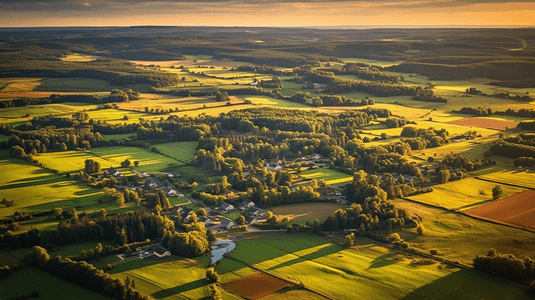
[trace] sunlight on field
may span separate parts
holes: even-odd
[[[316,179],[318,180],[323,179],[327,185],[342,183],[352,181],[353,176],[331,169],[316,169],[312,170],[308,170],[298,174],[302,177],[306,179]]]
[[[139,167],[135,167],[135,169],[141,172],[146,172],[161,171],[169,167],[183,165],[185,164],[175,160],[142,148],[132,147],[101,147],[90,149],[91,153],[107,161],[107,163],[102,166],[106,167],[109,165],[115,167],[119,166],[122,161],[128,159],[132,162],[139,161]]]
[[[535,188],[535,173],[532,171],[527,171],[527,169],[516,169],[512,170],[503,170],[496,172],[494,172],[487,174],[479,176],[484,179],[487,179],[506,184],[513,184],[530,188]]]
[[[330,203],[306,203],[308,204],[285,205],[272,208],[271,210],[274,214],[279,215],[288,216],[292,222],[297,222],[304,221],[308,220],[312,222],[316,219],[323,220],[333,213],[338,209],[348,208],[347,206],[338,204]]]
[[[73,62],[87,62],[96,60],[98,58],[97,56],[81,54],[77,53],[75,53],[66,55],[65,56],[60,58],[62,61]]]

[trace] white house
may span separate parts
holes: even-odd
[[[230,211],[234,209],[234,206],[226,202],[224,202],[220,205],[220,209],[225,212],[226,212]]]
[[[242,206],[246,209],[253,207],[255,207],[255,203],[249,200],[245,200],[242,202]]]
[[[227,229],[230,229],[236,226],[234,222],[228,219],[223,219],[221,222],[221,226]]]

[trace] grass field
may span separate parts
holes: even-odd
[[[154,145],[161,153],[171,157],[175,159],[185,163],[189,163],[194,157],[195,152],[198,145],[198,141],[191,141],[189,142],[177,142],[169,143]]]
[[[493,201],[492,194],[492,188],[498,184],[471,178],[464,179],[434,186],[434,191],[432,192],[408,197],[409,199],[423,203],[446,208],[452,210],[457,210],[461,211],[473,208],[487,203]],[[503,193],[502,198],[509,196],[524,190],[520,188],[502,185]]]
[[[76,77],[70,77],[66,78],[52,78],[42,79],[39,84],[33,89],[36,91],[61,92],[108,92],[115,88],[120,88],[117,86],[111,85],[108,81],[97,79],[86,78]]]
[[[531,171],[528,172],[524,169],[509,169],[507,170],[503,170],[486,174],[480,176],[481,178],[495,181],[500,182],[506,184],[513,184],[530,188],[535,188],[535,174]]]
[[[84,62],[93,61],[97,59],[98,57],[96,56],[88,55],[77,53],[72,53],[74,54],[70,54],[63,56],[65,57],[59,58],[63,61],[78,62]]]
[[[42,163],[45,167],[56,170],[60,173],[65,173],[76,172],[85,169],[85,160],[92,159],[100,163],[102,169],[112,167],[116,167],[120,165],[120,162],[113,162],[93,154],[92,152],[86,151],[64,151],[60,152],[51,152],[39,154],[39,155],[34,157],[38,162]]]
[[[321,179],[325,180],[326,185],[335,185],[352,181],[353,176],[332,169],[324,168],[319,169],[307,170],[298,174],[306,179],[314,179],[321,180]]]
[[[134,280],[138,290],[144,294],[149,295],[157,299],[200,299],[209,296],[208,284],[205,273],[208,265],[208,258],[203,256],[196,259],[190,259],[172,258],[161,261],[141,260],[137,259],[142,263],[147,262],[148,265],[144,266],[140,265],[132,269],[113,274],[113,276],[125,280],[127,276]],[[114,270],[120,268],[121,264],[114,265]],[[149,264],[153,262],[158,262],[154,264]]]
[[[95,201],[102,195],[100,190],[77,184],[72,180],[68,180],[63,177],[52,173],[47,170],[40,168],[23,161],[7,157],[0,157],[0,187],[2,198],[14,201],[14,206],[0,208],[0,216],[10,216],[16,211],[48,210],[57,207],[72,207]]]
[[[271,210],[274,214],[288,216],[291,222],[307,221],[312,221],[316,219],[323,220],[333,213],[338,209],[342,209],[347,208],[347,206],[338,204],[330,203],[308,203],[306,204],[300,204],[280,206],[272,208]]]
[[[127,138],[135,138],[137,134],[135,133],[126,133],[124,134],[103,134],[102,136],[106,141],[115,140],[119,141],[124,140]]]
[[[424,236],[417,235],[414,230],[401,231],[399,235],[414,248],[426,253],[433,249],[439,250],[440,256],[454,261],[458,260],[465,264],[471,265],[476,255],[485,255],[490,248],[494,248],[500,253],[510,253],[518,257],[535,257],[535,233],[525,231],[472,218],[462,214],[438,208],[434,208],[421,205],[404,200],[398,199],[392,201],[396,206],[422,218],[422,223],[425,229]]]
[[[149,114],[142,112],[127,111],[123,110],[111,109],[103,109],[101,110],[91,111],[87,111],[90,119],[106,121],[106,122],[114,124],[117,123],[138,123],[140,118],[147,120],[158,120],[165,115],[159,115]],[[128,116],[128,120],[124,120],[124,116]]]
[[[101,166],[106,169],[110,163],[114,167],[120,166],[121,162],[127,159],[131,160],[132,162],[139,161],[139,167],[135,167],[135,169],[141,172],[147,172],[162,171],[168,167],[179,166],[184,164],[175,160],[142,148],[130,147],[101,147],[97,148],[92,148],[90,152],[109,162]]]
[[[357,240],[357,246],[349,249],[328,242],[318,236],[299,234],[253,234],[241,236],[236,249],[226,255],[245,261],[282,276],[302,282],[306,286],[320,291],[338,299],[356,298],[375,299],[501,299],[505,297],[523,299],[529,299],[524,286],[470,271],[447,267],[437,269],[437,264],[428,266],[417,266],[408,264],[412,260],[392,252],[376,243],[364,238]],[[218,265],[218,273],[223,274],[233,269],[220,270]],[[241,265],[234,265],[237,271],[241,269]]]
[[[0,122],[7,124],[13,124],[13,123],[30,121],[34,117],[49,115],[62,116],[70,117],[73,113],[85,110],[93,109],[97,107],[96,105],[91,105],[79,103],[67,103],[63,104],[34,105],[23,107],[16,107],[4,108],[0,110]],[[27,113],[30,116],[26,117]]]
[[[51,300],[60,299],[78,299],[82,300],[105,299],[112,299],[105,296],[69,283],[39,270],[31,268],[27,268],[19,271],[14,272],[11,276],[0,281],[0,299],[14,299],[18,297],[30,295],[35,289],[39,294],[39,299]]]

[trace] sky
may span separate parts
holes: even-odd
[[[362,1],[310,0],[235,0],[231,1],[205,0],[196,1],[174,0],[145,1],[139,0],[0,0],[0,27],[94,26],[132,26],[149,25],[172,26],[259,26],[263,27],[310,26],[348,26],[425,27],[429,26],[438,27],[480,27],[535,26],[535,1],[518,1],[485,0],[481,1],[465,0],[366,0]]]

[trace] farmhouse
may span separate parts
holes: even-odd
[[[120,172],[117,170],[113,168],[110,168],[107,170],[110,176],[116,177],[120,177],[122,176],[121,172]]]
[[[279,164],[275,163],[270,163],[268,164],[267,165],[267,169],[271,171],[274,171],[281,170],[281,166]]]
[[[321,155],[316,153],[313,153],[310,155],[311,159],[316,160],[321,159],[322,157]]]
[[[245,209],[252,208],[250,207],[255,207],[255,203],[249,200],[244,200],[242,203],[242,205],[244,208]]]
[[[258,223],[258,220],[256,218],[249,216],[245,216],[245,218],[246,224],[250,225]]]
[[[163,189],[167,196],[175,196],[179,193],[170,185],[164,188]]]
[[[333,188],[331,187],[321,187],[317,188],[317,190],[321,195],[330,196],[337,196],[341,195],[341,193]]]
[[[224,212],[227,212],[233,210],[234,208],[234,206],[226,202],[224,202],[220,205],[220,209]]]
[[[165,258],[166,257],[171,256],[171,254],[168,250],[161,247],[159,247],[155,249],[154,248],[153,255],[159,259]]]
[[[212,222],[209,218],[204,217],[200,217],[199,216],[198,221],[203,223],[206,225],[204,226],[209,226],[213,223]]]
[[[223,219],[221,222],[221,226],[227,229],[230,229],[236,226],[234,222],[228,219]]]

